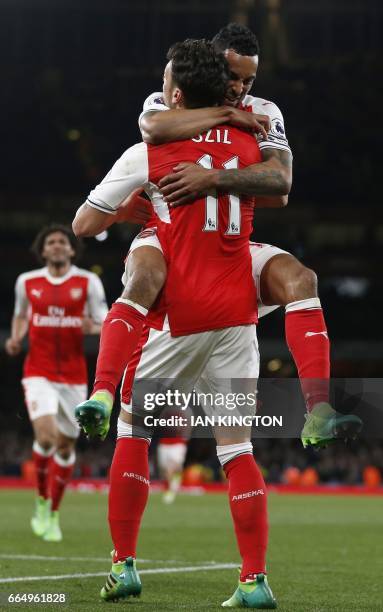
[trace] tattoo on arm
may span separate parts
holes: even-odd
[[[262,162],[239,170],[223,170],[219,172],[217,189],[224,192],[232,191],[246,195],[286,195],[290,192],[292,169],[292,158],[289,152],[277,149],[267,148],[262,151]]]

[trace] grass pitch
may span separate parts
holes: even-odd
[[[278,601],[280,612],[377,612],[383,610],[383,552],[382,548],[383,497],[347,497],[276,495],[269,496],[270,524],[270,542],[268,560],[269,582]],[[100,493],[85,494],[68,492],[60,515],[65,539],[60,544],[46,543],[32,534],[29,523],[33,507],[33,493],[28,491],[4,491],[0,492],[1,521],[0,572],[0,611],[42,606],[45,610],[98,611],[113,606],[99,600],[99,591],[110,568],[109,552],[112,548],[106,522],[107,495]],[[132,612],[170,610],[219,610],[221,602],[230,596],[235,589],[238,573],[235,567],[239,562],[226,495],[218,494],[199,496],[181,495],[171,507],[163,505],[160,494],[153,494],[146,512],[139,542],[139,568],[142,572],[143,592],[139,600],[133,599],[115,604]],[[69,604],[36,604],[32,606],[8,604],[7,597],[11,593],[65,593]]]

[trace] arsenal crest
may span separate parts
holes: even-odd
[[[73,288],[71,289],[70,290],[70,294],[73,299],[76,300],[80,299],[82,296],[83,291],[82,288]]]

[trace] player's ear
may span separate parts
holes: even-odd
[[[181,90],[177,87],[173,90],[172,97],[172,103],[176,105],[179,104],[183,103],[183,94]]]

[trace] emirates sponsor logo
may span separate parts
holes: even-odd
[[[258,489],[260,490],[254,490],[244,493],[237,495],[233,495],[232,497],[232,501],[238,501],[250,498],[255,496],[264,495],[265,493],[263,489]]]
[[[82,317],[65,316],[63,317],[51,315],[41,315],[36,312],[33,316],[32,322],[33,326],[38,327],[65,328],[82,328]]]
[[[83,290],[80,286],[79,288],[71,288],[70,291],[70,296],[75,300],[77,300],[81,298],[83,294]]]
[[[136,473],[130,472],[125,472],[121,475],[125,478],[132,478],[137,480],[148,486],[150,485],[150,483],[148,479],[141,475]]]

